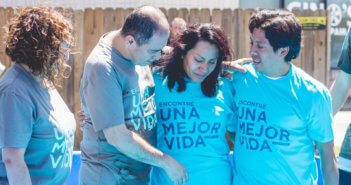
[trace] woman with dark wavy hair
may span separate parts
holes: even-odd
[[[231,167],[228,155],[230,151],[225,136],[226,130],[234,127],[236,117],[234,116],[233,89],[230,82],[225,78],[220,78],[221,65],[223,61],[231,59],[231,52],[227,38],[223,30],[218,26],[211,24],[196,24],[189,27],[174,43],[174,47],[170,54],[163,59],[162,66],[158,74],[154,75],[156,89],[155,96],[157,110],[158,126],[158,149],[170,155],[185,166],[189,174],[189,180],[186,184],[193,185],[210,185],[215,184],[230,185],[232,181]],[[154,167],[151,177],[151,185],[166,184],[173,184],[162,169]],[[234,132],[232,129],[227,131]]]
[[[0,184],[63,184],[70,173],[75,125],[74,117],[56,90],[54,85],[59,85],[63,78],[67,76],[67,72],[71,68],[66,64],[69,54],[69,49],[73,41],[71,24],[60,13],[49,7],[28,7],[19,11],[9,23],[6,45],[6,53],[14,63],[7,71],[0,81]]]

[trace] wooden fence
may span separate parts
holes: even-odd
[[[80,103],[79,86],[84,67],[85,61],[102,34],[112,30],[119,29],[122,25],[126,17],[133,9],[124,9],[120,8],[114,9],[110,8],[104,9],[99,8],[95,9],[76,10],[59,8],[60,11],[70,18],[73,24],[73,28],[75,41],[74,54],[70,56],[69,64],[72,68],[72,73],[70,77],[64,81],[63,87],[58,90],[71,110],[75,115],[80,109]],[[223,27],[229,38],[235,58],[249,57],[249,36],[248,23],[250,16],[254,11],[253,9],[236,9],[234,10],[228,9],[220,10],[215,8],[212,12],[208,9],[183,9],[161,9],[165,14],[170,22],[176,17],[181,17],[190,24],[198,22],[208,23],[209,22],[217,24]],[[302,68],[317,79],[327,85],[329,81],[330,57],[330,35],[329,12],[325,10],[312,11],[308,10],[297,10],[293,12],[298,16],[305,17],[314,16],[327,17],[327,27],[323,30],[303,30],[303,36],[302,47],[300,56],[293,62],[298,66]],[[0,8],[0,28],[4,26],[17,10],[10,8]],[[0,42],[0,59],[5,66],[9,67],[11,63],[4,50],[4,41]],[[82,136],[78,122],[75,143],[75,149],[78,149]],[[0,29],[0,36],[3,38],[5,34],[5,29]]]

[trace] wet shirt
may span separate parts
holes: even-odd
[[[339,59],[338,66],[338,67],[346,73],[351,74],[351,60],[350,62],[351,56],[351,32],[349,29],[347,36],[345,38],[343,45],[341,54]]]
[[[338,162],[338,167],[343,170],[346,171],[351,172],[351,123],[350,123],[345,134],[345,135],[339,155]],[[338,66],[342,71],[351,75],[351,29],[349,29],[348,33],[344,41],[341,54],[339,59]],[[351,121],[351,118],[349,118],[348,121]]]
[[[72,161],[72,153],[74,141],[75,123],[74,117],[58,93],[55,88],[44,88],[20,65],[14,64],[5,74],[0,81],[0,148],[8,147],[23,148],[25,149],[24,159],[29,171],[32,183],[35,185],[41,185],[64,184],[70,173]],[[8,184],[5,166],[1,159],[1,149],[0,152],[0,184]]]
[[[189,175],[188,185],[211,185],[213,184],[230,185],[232,181],[232,171],[228,156],[229,152],[229,148],[225,135],[226,130],[234,132],[236,121],[233,94],[233,89],[228,79],[223,79],[220,83],[218,93],[213,97],[208,97],[203,94],[201,90],[201,84],[192,82],[190,79],[185,79],[186,83],[186,90],[182,92],[177,92],[177,85],[170,91],[167,85],[167,78],[163,80],[158,75],[154,75],[156,87],[156,102],[158,123],[157,130],[158,137],[157,144],[158,149],[168,154],[184,165]],[[173,184],[165,173],[163,169],[154,167],[151,174],[151,185],[161,185]]]
[[[85,184],[145,184],[150,170],[151,166],[132,159],[119,151],[113,146],[108,143],[104,135],[103,130],[120,124],[125,124],[128,129],[138,134],[152,145],[156,146],[156,113],[154,97],[155,86],[153,80],[152,74],[148,66],[136,66],[126,59],[115,49],[109,45],[105,44],[101,38],[99,42],[90,55],[87,60],[81,82],[81,99],[83,106],[83,110],[87,117],[87,121],[82,124],[83,135],[83,139],[81,143],[81,153],[82,165],[80,171],[80,183]]]
[[[319,82],[315,80],[300,69],[291,64],[291,69],[287,75],[278,79],[271,79],[255,71],[254,66],[251,64],[246,66],[248,70],[246,74],[237,74],[233,76],[233,85],[235,89],[235,102],[238,109],[238,117],[239,121],[237,128],[234,151],[234,177],[233,184],[237,185],[256,184],[278,185],[282,184],[287,185],[296,185],[300,184],[309,185],[316,184],[317,172],[316,164],[314,160],[314,148],[313,141],[325,143],[333,140],[332,123],[332,113],[330,96],[328,90]]]

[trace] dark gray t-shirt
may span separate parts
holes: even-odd
[[[152,74],[148,66],[136,66],[132,63],[124,58],[117,50],[103,42],[102,37],[99,42],[87,59],[81,83],[81,98],[84,112],[87,117],[87,121],[82,124],[83,135],[83,139],[81,143],[82,158],[82,165],[80,171],[80,184],[145,184],[150,170],[151,166],[134,160],[128,157],[107,142],[102,130],[121,124],[126,124],[127,128],[138,134],[152,145],[156,146],[156,111],[154,97],[155,88]]]
[[[349,160],[351,164],[351,123],[350,123],[346,132],[339,155],[338,167],[346,171],[351,172],[351,166],[347,165],[342,162],[341,161]],[[342,48],[342,52],[340,58],[339,57],[338,67],[346,73],[350,74],[351,76],[351,30],[350,28],[347,35],[345,38],[344,43]]]
[[[351,74],[351,29],[349,29],[347,36],[345,38],[343,45],[342,50],[338,63],[338,67],[346,73]]]
[[[15,63],[5,74],[0,81],[0,148],[9,147],[22,148],[26,149],[24,156],[25,161],[28,167],[31,179],[33,185],[41,185],[64,184],[70,172],[72,159],[73,141],[75,129],[75,121],[74,116],[70,111],[58,93],[54,88],[45,89],[21,66]],[[0,151],[0,185],[8,184],[5,166],[2,160],[1,149]]]

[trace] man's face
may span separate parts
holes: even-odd
[[[139,65],[144,66],[148,65],[154,61],[159,60],[161,56],[161,52],[162,48],[166,45],[169,34],[168,33],[160,34],[156,33],[150,38],[148,42],[141,45],[136,44],[135,48],[131,52],[131,60],[135,65]]]
[[[176,21],[174,22],[173,22],[170,30],[173,37],[174,38],[178,37],[180,35],[184,32],[186,27],[184,23],[182,22]]]
[[[279,60],[280,62],[282,58],[275,52],[274,51],[268,40],[265,36],[265,32],[263,30],[255,28],[252,33],[250,37],[250,54],[253,60],[253,63],[255,67],[256,71],[260,72],[266,75],[270,76],[270,74],[275,74],[278,72],[273,70],[277,69],[273,66],[275,65],[279,65]]]

